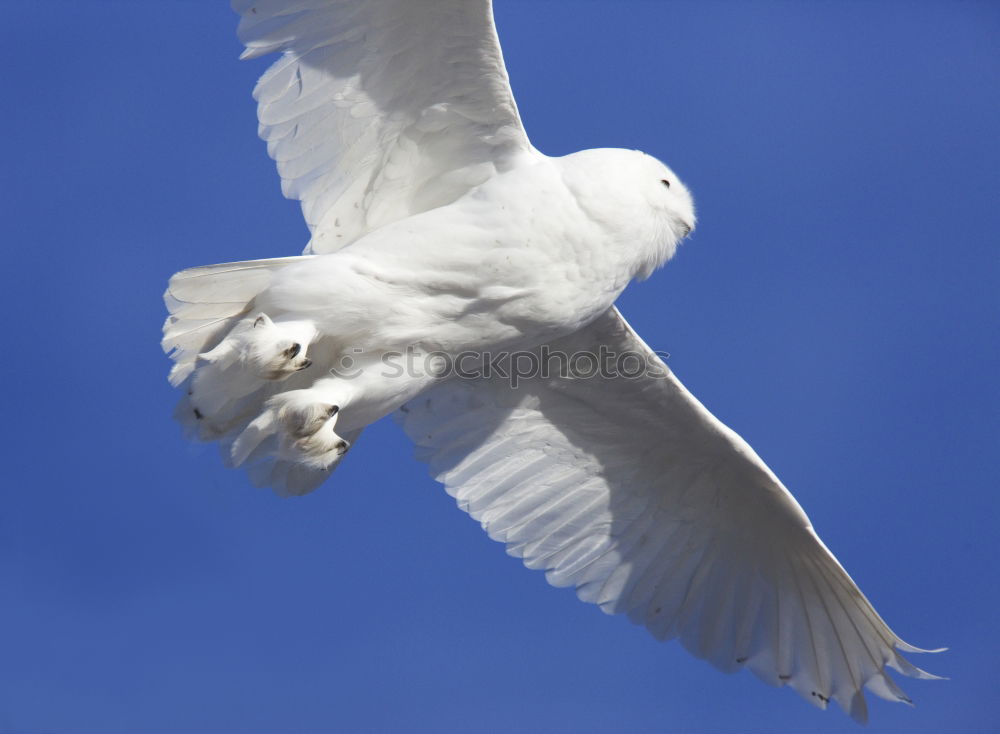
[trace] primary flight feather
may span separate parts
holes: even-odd
[[[707,411],[629,327],[612,304],[624,288],[666,262],[696,224],[691,195],[668,166],[641,152],[603,148],[550,159],[529,144],[510,90],[488,0],[234,0],[246,58],[281,52],[255,88],[260,126],[287,196],[299,199],[312,236],[303,256],[198,267],[174,275],[167,290],[163,345],[174,361],[170,380],[184,391],[176,415],[193,437],[220,442],[226,462],[246,468],[253,481],[287,495],[309,493],[329,476],[368,424],[394,412],[434,474],[489,534],[558,586],[574,586],[580,598],[646,626],[657,639],[678,638],[694,654],[729,672],[745,666],[771,685],[788,685],[820,708],[833,699],[859,721],[867,718],[864,687],[885,698],[909,702],[885,670],[931,679],[900,654],[918,651],[893,634],[815,533],[800,506],[748,445]],[[421,357],[428,370],[401,370],[399,356]],[[536,367],[523,374],[510,360],[523,358]]]

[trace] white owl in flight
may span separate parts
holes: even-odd
[[[293,495],[312,491],[327,478],[367,424],[394,412],[434,475],[485,530],[557,586],[574,586],[580,598],[644,625],[659,639],[678,638],[688,650],[726,672],[746,667],[771,685],[787,685],[821,709],[832,699],[859,721],[867,717],[864,687],[889,700],[910,701],[885,672],[887,667],[909,676],[933,679],[899,654],[919,651],[894,635],[815,533],[799,504],[749,446],[703,407],[628,326],[613,304],[625,287],[665,263],[696,224],[691,195],[668,166],[639,151],[600,148],[551,159],[533,148],[519,120],[494,27],[491,0],[234,0],[246,58],[281,52],[255,88],[261,133],[277,165],[285,195],[300,200],[312,237],[303,256],[195,267],[170,278],[163,345],[175,362],[169,379],[184,392],[176,414],[194,438],[219,442],[228,464],[246,468],[254,483]],[[514,386],[508,353],[535,366]]]

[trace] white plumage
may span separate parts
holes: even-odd
[[[857,720],[867,718],[863,688],[892,700],[909,701],[886,674],[886,666],[910,676],[930,678],[899,654],[915,651],[888,628],[813,531],[803,510],[747,444],[707,412],[626,324],[612,304],[627,284],[666,262],[695,224],[692,198],[670,168],[638,151],[593,150],[553,159],[534,150],[523,131],[509,86],[487,0],[234,0],[247,57],[282,52],[255,88],[261,129],[288,196],[300,199],[312,236],[304,256],[193,268],[170,279],[163,345],[175,361],[171,381],[185,390],[176,415],[195,438],[219,441],[229,464],[246,467],[254,482],[287,494],[303,494],[323,483],[367,424],[394,411],[436,476],[490,535],[558,586],[575,586],[580,598],[644,625],[659,639],[677,637],[692,653],[727,671],[746,667],[771,685],[788,685],[821,708],[834,699]],[[630,355],[646,366],[639,376],[559,370],[527,376],[516,388],[502,376],[388,370],[394,354],[485,355],[519,349],[543,362],[549,353]],[[351,375],[337,370],[350,356]]]

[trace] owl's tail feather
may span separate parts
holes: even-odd
[[[265,411],[269,399],[284,391],[309,387],[317,375],[326,372],[310,366],[307,349],[319,336],[310,322],[282,317],[276,325],[268,315],[254,311],[254,300],[270,286],[275,271],[311,255],[198,266],[172,276],[164,296],[169,315],[163,326],[162,346],[174,362],[168,379],[184,393],[174,414],[191,440],[218,442],[226,464],[243,466],[257,486],[270,486],[280,494],[305,494],[327,479],[335,464],[324,468],[306,466],[284,457],[273,435],[248,456],[234,456],[233,443]],[[287,350],[277,353],[278,364],[255,363],[252,371],[243,352],[233,346],[254,346],[266,354],[286,346],[285,342],[296,345],[293,353]],[[261,379],[261,372],[276,367],[276,373]],[[359,430],[344,435],[352,445]]]

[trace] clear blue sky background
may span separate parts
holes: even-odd
[[[841,712],[820,712],[744,673],[727,677],[621,619],[608,618],[509,558],[429,479],[397,427],[389,421],[370,429],[330,484],[303,500],[280,500],[223,468],[213,448],[186,445],[170,417],[175,398],[158,345],[164,284],[172,272],[196,264],[298,253],[307,238],[297,205],[285,200],[257,132],[251,86],[268,62],[239,63],[234,17],[223,0],[0,0],[4,19],[0,186],[4,338],[3,503],[0,515],[0,731],[4,734],[163,734],[383,732],[858,732]],[[952,650],[917,662],[953,680],[905,683],[918,708],[874,702],[871,732],[996,732],[996,612],[1000,604],[997,483],[1000,182],[1000,6],[995,2],[663,2],[498,0],[498,21],[514,87],[530,136],[549,155],[600,146],[638,147],[666,160],[689,184],[699,205],[700,229],[665,270],[624,294],[622,311],[712,411],[747,438],[802,502],[820,533],[896,631],[913,644]]]

